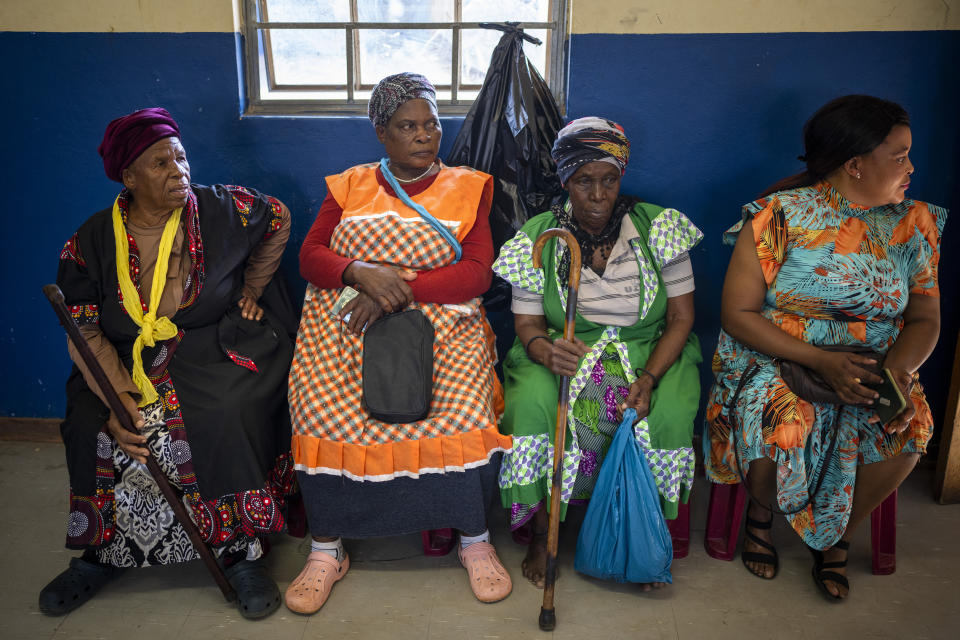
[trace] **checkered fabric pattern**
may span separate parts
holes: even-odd
[[[666,208],[651,223],[648,245],[652,250],[661,267],[676,259],[677,257],[695,247],[703,238],[703,233],[682,213],[674,209]]]
[[[488,458],[492,450],[451,451],[458,441],[448,438],[476,431],[497,429],[494,411],[494,355],[485,338],[484,319],[479,310],[479,298],[457,306],[415,302],[409,307],[420,309],[435,328],[433,397],[429,415],[424,420],[407,424],[389,424],[369,417],[362,407],[362,338],[349,334],[341,320],[330,313],[340,290],[317,289],[311,285],[307,291],[294,359],[290,375],[289,398],[294,435],[365,446],[444,437],[442,460],[421,458],[421,473],[448,467],[448,459],[457,457],[459,468],[468,467]],[[334,232],[330,249],[361,260],[425,270],[451,263],[454,254],[448,243],[426,223],[397,220],[393,215],[372,219],[345,219]],[[297,468],[314,473],[340,473],[318,462],[297,458]],[[351,477],[367,477],[358,461],[344,459],[342,463]],[[376,479],[386,479],[381,472]]]
[[[547,434],[532,436],[514,436],[513,441],[513,452],[504,457],[499,476],[499,487],[505,489],[514,485],[530,485],[543,478],[549,479],[552,470],[554,450]],[[678,502],[685,489],[690,489],[693,483],[695,467],[695,455],[692,448],[669,449],[651,449],[637,437],[644,451],[660,495],[668,502]],[[581,457],[580,448],[572,448],[564,454],[561,499],[565,503],[571,500]]]
[[[497,258],[492,267],[494,272],[512,285],[542,296],[544,292],[544,275],[543,270],[534,268],[532,262],[532,252],[533,242],[524,232],[519,232],[503,245]]]
[[[544,477],[549,479],[553,466],[554,447],[550,442],[547,433],[533,436],[514,436],[512,455],[504,456],[498,480],[500,488],[506,488],[512,485],[532,484]],[[565,453],[562,462],[561,500],[568,503],[571,498],[581,458],[580,448],[572,448]]]
[[[653,476],[659,492],[663,498],[669,502],[675,502],[679,500],[684,489],[690,489],[693,483],[695,467],[695,455],[692,448],[681,448],[679,449],[645,449],[648,464]]]

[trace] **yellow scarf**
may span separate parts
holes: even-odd
[[[174,210],[164,227],[160,242],[156,264],[150,289],[150,304],[147,314],[143,313],[139,294],[129,274],[129,248],[126,230],[120,210],[118,196],[113,208],[113,227],[115,239],[117,275],[125,309],[130,318],[141,328],[133,347],[133,360],[132,379],[141,393],[140,408],[157,401],[158,396],[143,367],[142,350],[144,346],[153,347],[157,340],[166,340],[177,335],[178,330],[175,324],[165,316],[157,317],[157,311],[167,277],[169,258],[181,215],[182,207]]]

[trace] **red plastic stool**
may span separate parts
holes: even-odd
[[[741,484],[729,485],[711,483],[711,488],[704,544],[707,554],[714,558],[730,561],[735,555],[745,510],[746,492]],[[896,564],[895,552],[896,538],[896,514],[897,492],[895,491],[871,513],[872,572],[876,575],[888,575],[895,572]]]
[[[679,504],[677,518],[671,520],[667,520],[667,525],[671,535],[673,547],[673,559],[685,558],[689,552],[690,532],[689,501],[688,504]]]
[[[449,528],[444,529],[421,531],[423,550],[424,554],[428,556],[442,556],[446,555],[452,550],[456,543],[457,538],[453,530]]]
[[[895,491],[871,513],[872,572],[876,575],[888,575],[894,573],[896,569],[896,527],[897,491]]]

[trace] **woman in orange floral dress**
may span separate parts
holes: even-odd
[[[946,217],[945,209],[905,197],[914,168],[907,156],[912,142],[908,116],[899,105],[868,96],[843,96],[823,106],[804,127],[806,171],[774,185],[762,198],[743,207],[743,220],[726,232],[725,241],[735,245],[722,296],[722,329],[713,363],[715,379],[707,407],[706,467],[713,482],[740,483],[740,464],[752,489],[743,559],[751,573],[772,579],[779,565],[770,534],[770,503],[775,504],[814,553],[813,581],[828,599],[841,602],[849,591],[845,568],[849,536],[856,526],[903,481],[925,449],[932,432],[932,416],[915,372],[934,349],[939,331],[939,294],[937,276],[940,237]],[[790,390],[779,373],[778,359],[794,361],[818,373],[845,403],[839,405],[805,401]],[[877,365],[889,368],[907,401],[907,408],[883,426],[874,411]],[[884,355],[879,364],[869,357],[819,348],[826,345],[862,346]]]

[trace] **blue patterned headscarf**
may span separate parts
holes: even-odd
[[[368,117],[375,126],[382,126],[386,124],[402,104],[410,100],[419,98],[427,100],[436,108],[435,88],[426,77],[414,73],[404,72],[383,78],[374,88],[368,103]]]
[[[584,117],[572,121],[559,131],[551,153],[557,167],[557,172],[562,184],[566,184],[569,178],[584,164],[595,161],[609,162],[615,166],[624,174],[629,158],[630,144],[621,126],[612,121],[597,117]]]

